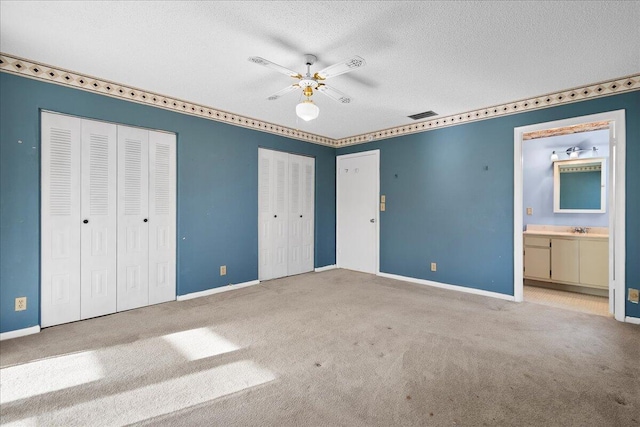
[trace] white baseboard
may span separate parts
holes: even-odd
[[[419,284],[434,287],[468,293],[478,295],[501,299],[509,301],[515,301],[515,296],[483,290],[461,286],[448,284],[426,280],[392,274],[380,272],[377,275],[382,277]]]
[[[259,280],[255,280],[236,284],[232,284],[211,289],[203,291],[186,294],[177,296],[177,301],[182,301],[197,298],[214,294],[238,289],[250,286],[259,284],[261,282]]]
[[[334,265],[330,265],[317,268],[316,267],[314,271],[317,272],[327,271],[329,270],[336,269],[337,267],[335,264]]]
[[[632,317],[628,316],[625,318],[625,322],[629,323],[634,324],[640,325],[640,318]]]
[[[5,332],[0,334],[0,341],[16,338],[33,334],[39,333],[41,329],[39,325],[35,326],[18,330]]]

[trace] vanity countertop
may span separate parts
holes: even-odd
[[[608,227],[587,227],[587,233],[574,232],[575,227],[565,226],[539,225],[531,225],[531,223],[523,233],[525,235],[537,235],[570,237],[587,238],[607,239],[609,236]]]

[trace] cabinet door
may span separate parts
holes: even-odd
[[[81,131],[81,119],[67,116],[43,112],[41,116],[41,306],[41,326],[45,327],[73,321],[80,320],[80,191]]]
[[[551,260],[552,280],[555,281],[573,283],[579,283],[579,240],[574,240],[553,238],[551,241]]]
[[[608,289],[608,265],[609,261],[608,246],[608,240],[597,241],[593,240],[580,240],[580,283],[606,289]]]
[[[82,119],[81,206],[81,318],[84,319],[116,312],[116,168],[116,143],[117,125]]]
[[[548,281],[550,278],[551,263],[550,262],[550,251],[549,247],[525,247],[524,254],[524,277],[532,279],[544,280]]]
[[[149,131],[149,259],[149,304],[154,304],[174,300],[176,296],[175,268],[176,256],[176,142],[175,135],[161,132]]]
[[[149,131],[141,129],[122,126],[118,126],[118,179],[117,258],[117,311],[121,311],[148,305],[149,299],[148,282],[149,258],[148,243],[149,239],[148,232],[148,138]]]

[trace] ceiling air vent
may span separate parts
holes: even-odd
[[[438,114],[433,111],[429,110],[431,111],[428,111],[412,115],[408,116],[410,118],[414,120],[418,120],[429,117],[435,116]]]

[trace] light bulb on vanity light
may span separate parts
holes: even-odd
[[[550,158],[551,162],[558,161],[559,158],[557,153],[555,152],[557,151],[553,151]]]

